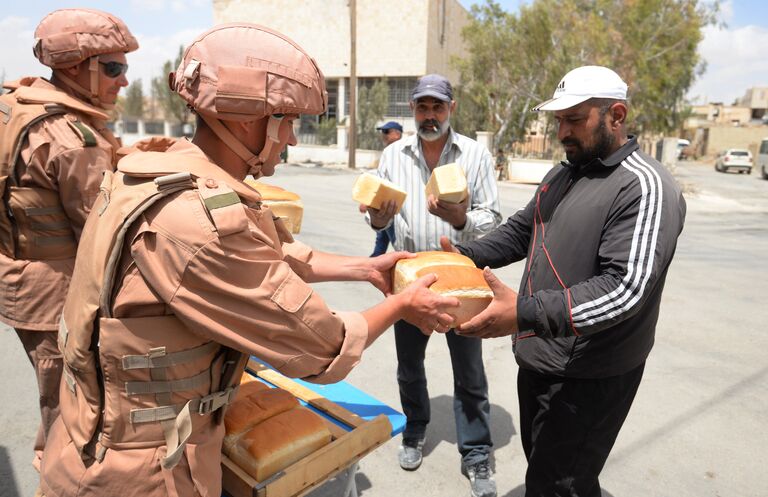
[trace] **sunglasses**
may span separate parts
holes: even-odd
[[[103,71],[106,76],[110,78],[117,78],[122,75],[127,73],[128,68],[128,64],[124,64],[116,61],[104,62],[99,61],[99,64],[103,67]]]
[[[380,130],[382,134],[387,135],[393,130],[391,129],[384,129]]]

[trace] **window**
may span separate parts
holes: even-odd
[[[406,77],[404,78],[391,78],[388,80],[389,88],[389,97],[388,116],[393,117],[408,117],[412,114],[409,106],[411,90],[416,86],[416,77]]]
[[[333,80],[326,80],[327,89],[328,95],[328,109],[326,114],[328,118],[336,118],[338,121],[338,92],[339,82],[337,78]]]
[[[411,91],[416,86],[417,77],[391,77],[387,79],[389,89],[389,99],[386,117],[408,117],[412,115],[409,105]],[[370,89],[380,78],[358,78],[358,88],[365,87]],[[347,109],[349,109],[349,85],[345,85],[345,101],[347,104]]]

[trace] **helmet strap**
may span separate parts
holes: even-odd
[[[251,169],[260,168],[262,163],[260,157],[252,152],[240,141],[232,133],[222,122],[221,120],[205,116],[202,114],[198,114],[206,124],[214,133],[226,146],[246,163]]]
[[[226,146],[246,163],[249,167],[248,173],[257,178],[261,176],[261,167],[266,161],[274,143],[279,143],[279,127],[283,117],[270,116],[267,126],[267,135],[264,147],[258,155],[255,154],[233,135],[231,131],[218,119],[207,117],[202,114],[198,114],[206,124]]]
[[[272,146],[280,143],[279,134],[279,128],[283,118],[282,115],[278,117],[270,115],[267,127],[267,134],[264,146],[259,154],[259,158],[262,164],[265,163],[269,156]]]

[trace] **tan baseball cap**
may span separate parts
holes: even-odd
[[[103,54],[121,52],[132,52],[139,48],[138,42],[121,19],[111,14],[93,9],[78,9],[59,9],[49,14],[40,22],[35,31],[35,42],[33,53],[43,65],[56,69],[72,67],[91,57]]]
[[[314,60],[300,47],[286,36],[263,26],[246,23],[232,23],[217,26],[199,36],[186,50],[178,70],[170,75],[169,82],[172,90],[178,93],[195,111],[204,117],[233,121],[252,121],[276,114],[320,114],[326,111],[328,100],[324,76]]]

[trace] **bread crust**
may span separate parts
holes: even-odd
[[[396,264],[394,271],[394,293],[399,293],[419,278],[431,274],[438,275],[438,280],[430,286],[430,290],[448,297],[456,297],[459,301],[460,307],[446,311],[454,317],[453,328],[470,320],[485,309],[493,299],[493,294],[485,279],[481,270],[475,267],[474,263],[467,257],[457,253],[432,251],[418,253],[416,258],[402,259]]]
[[[270,388],[265,385],[263,389],[256,386],[261,382],[251,382],[240,386],[241,390],[235,400],[228,408],[225,415],[225,446],[231,446],[242,434],[258,424],[271,417],[299,406],[298,401],[287,391],[277,388]]]
[[[243,435],[231,449],[227,455],[238,465],[258,481],[263,481],[271,476],[331,442],[331,434],[323,419],[309,409],[300,406],[272,417],[257,425]]]

